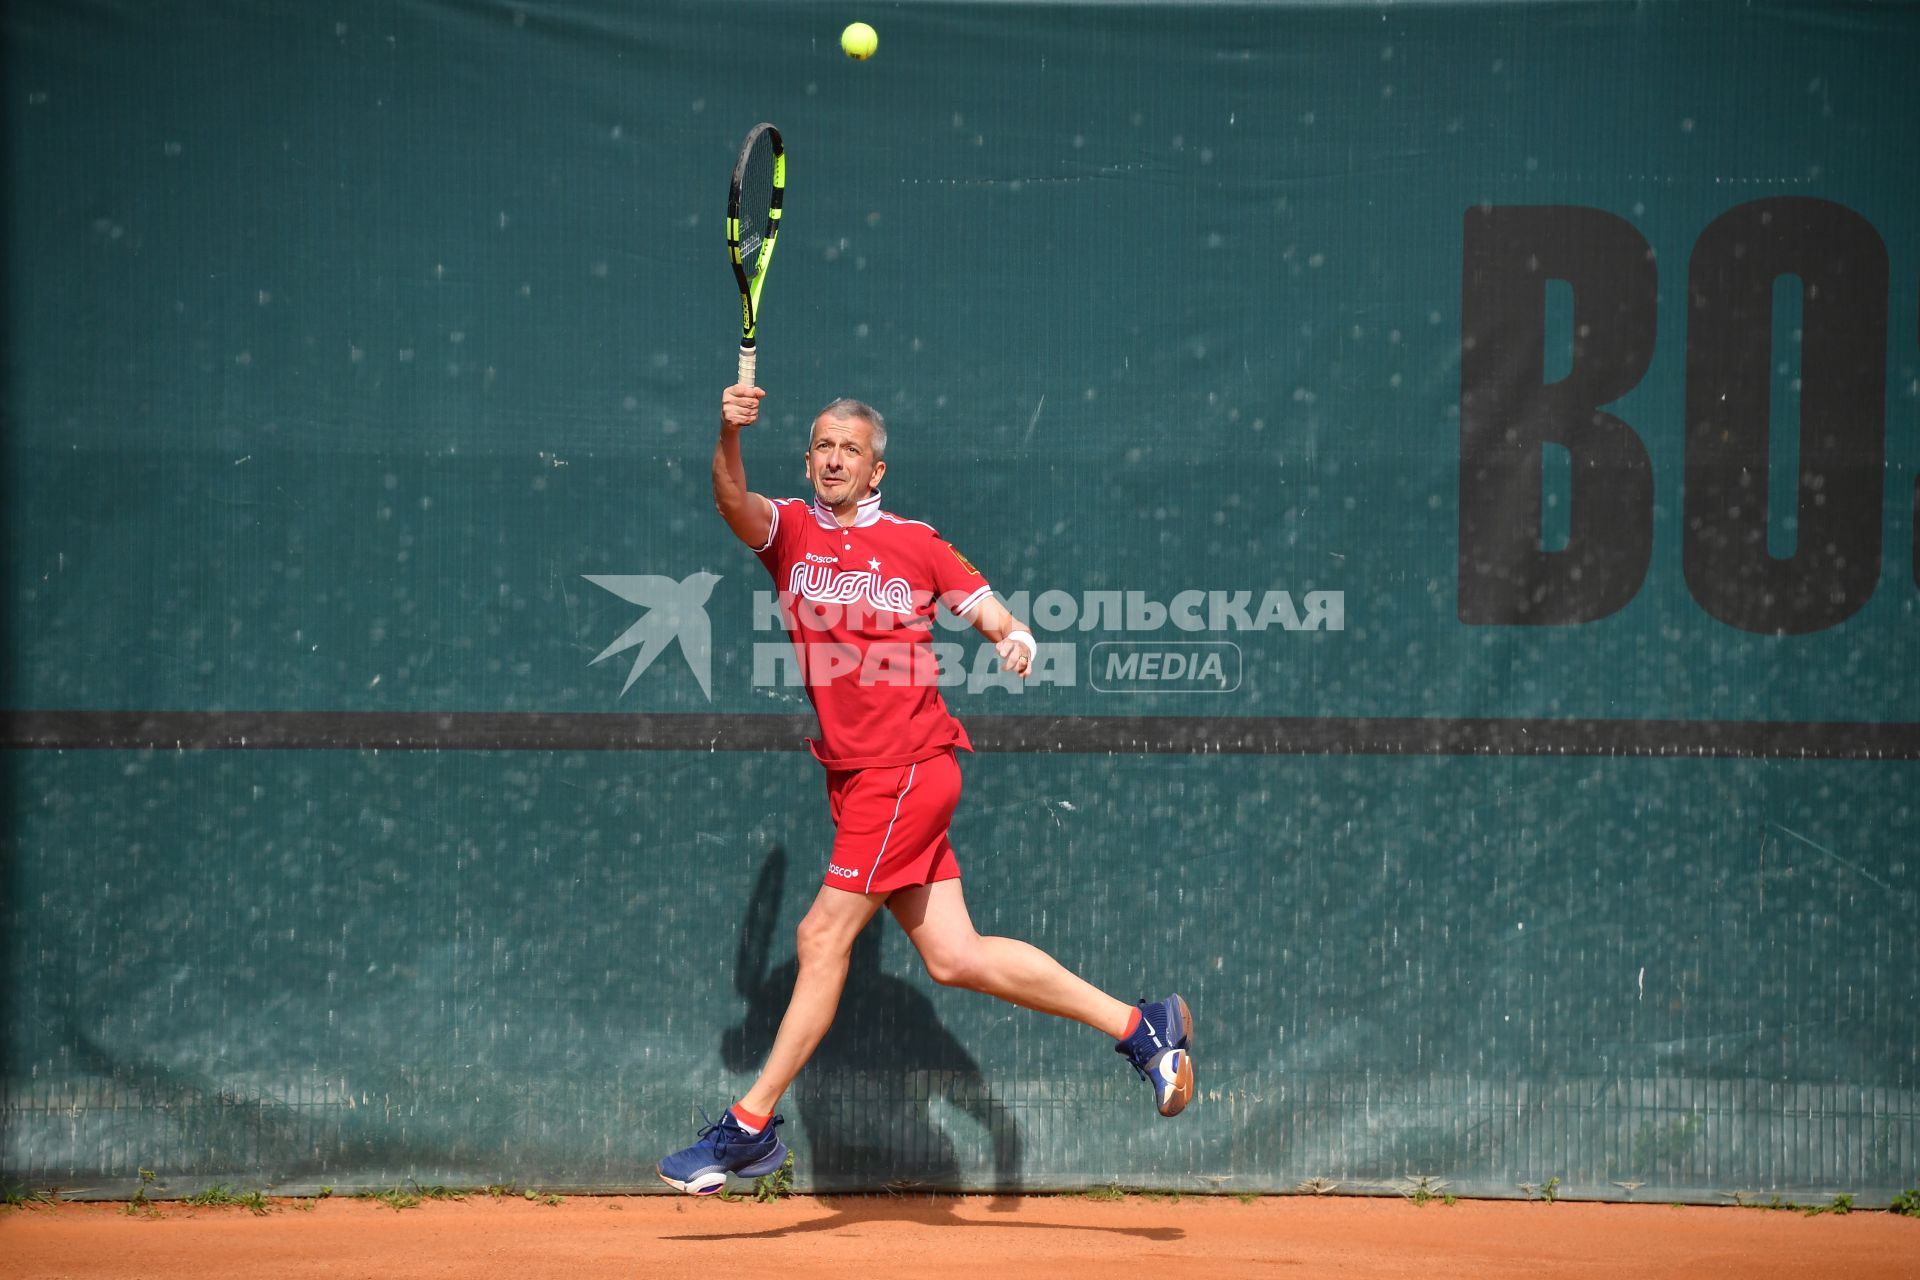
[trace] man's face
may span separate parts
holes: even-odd
[[[810,447],[806,459],[806,473],[821,503],[830,509],[841,510],[854,505],[877,489],[887,465],[873,456],[871,423],[860,417],[836,418],[822,415],[813,425]]]

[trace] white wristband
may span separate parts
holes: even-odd
[[[1025,630],[1016,630],[1008,634],[1005,639],[1019,643],[1025,647],[1030,661],[1037,657],[1037,644],[1032,634]]]

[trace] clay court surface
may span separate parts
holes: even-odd
[[[1878,1213],[1809,1217],[1793,1212],[1694,1207],[1476,1202],[1415,1204],[1390,1199],[1304,1198],[1092,1201],[1082,1198],[795,1197],[772,1205],[669,1197],[571,1197],[555,1207],[483,1197],[398,1210],[370,1203],[330,1199],[308,1210],[283,1205],[264,1217],[239,1208],[160,1207],[156,1217],[131,1217],[117,1204],[72,1204],[7,1211],[0,1219],[0,1275],[28,1277],[250,1277],[455,1277],[459,1278],[765,1276],[786,1280],[834,1277],[1106,1277],[1123,1274],[1217,1277],[1324,1276],[1434,1280],[1687,1277],[1693,1280],[1920,1277],[1920,1221]]]

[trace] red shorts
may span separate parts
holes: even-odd
[[[961,774],[952,750],[911,765],[827,772],[830,812],[837,829],[831,859],[823,880],[826,885],[856,893],[880,893],[959,877],[960,872],[947,832],[961,792]]]

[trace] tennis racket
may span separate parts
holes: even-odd
[[[742,326],[738,368],[738,385],[755,385],[757,356],[756,335],[763,287],[780,228],[785,184],[786,159],[780,134],[772,124],[756,124],[744,140],[733,169],[728,208],[727,231],[729,254],[741,298]]]

